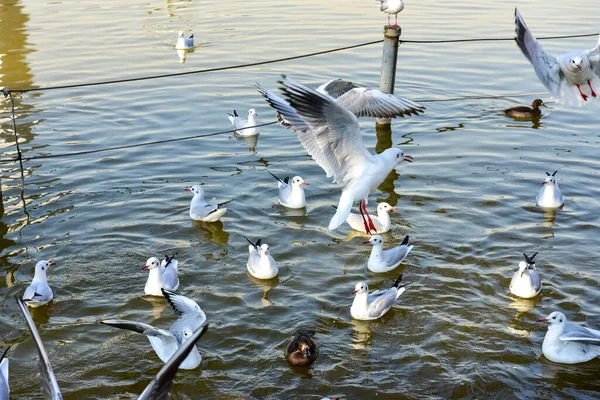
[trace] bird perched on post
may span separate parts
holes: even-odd
[[[388,27],[398,27],[397,14],[404,9],[404,4],[402,0],[377,0],[380,4],[380,10],[388,14]],[[391,25],[390,18],[391,13],[395,15],[395,25]]]

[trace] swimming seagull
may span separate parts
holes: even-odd
[[[388,27],[398,27],[397,14],[404,9],[404,4],[402,0],[375,0],[380,2],[380,10],[388,14]],[[395,25],[391,25],[390,18],[390,14],[395,14]]]
[[[178,261],[174,259],[175,255],[171,257],[165,254],[165,260],[159,262],[158,258],[154,257],[149,258],[146,263],[142,268],[142,270],[148,269],[149,273],[144,290],[145,294],[155,296],[163,296],[161,289],[162,288],[173,291],[177,290],[179,286],[178,271]]]
[[[228,118],[240,136],[253,136],[259,134],[258,128],[254,127],[258,124],[256,118],[258,115],[254,109],[249,109],[248,114],[248,120],[245,120],[238,116],[238,115],[235,109],[232,114],[228,114]]]
[[[29,328],[37,348],[39,356],[38,367],[39,367],[41,384],[42,390],[46,399],[58,400],[62,400],[62,395],[50,363],[49,358],[35,324],[23,300],[17,297],[16,300]]]
[[[10,359],[6,358],[7,353],[11,346],[8,346],[3,352],[0,358],[0,399],[9,399],[10,390],[9,383],[9,360]]]
[[[370,243],[373,245],[367,266],[370,271],[377,273],[389,272],[393,270],[400,265],[400,264],[413,248],[413,245],[408,245],[409,237],[407,234],[400,246],[399,246],[383,251],[383,238],[379,235],[374,235],[366,242],[364,244]]]
[[[405,290],[405,287],[411,283],[400,285],[403,275],[401,274],[392,287],[386,290],[378,290],[368,294],[368,286],[366,282],[361,282],[357,283],[353,292],[355,296],[350,312],[352,318],[359,320],[373,320],[381,317],[388,312],[396,300]]]
[[[540,206],[546,208],[558,208],[564,204],[564,198],[557,182],[555,176],[558,171],[553,171],[555,172],[551,174],[547,172],[546,173],[547,176],[541,187],[539,191],[536,199],[536,203]]]
[[[581,104],[591,100],[588,96],[597,97],[593,87],[600,90],[600,37],[596,47],[589,50],[581,50],[563,54],[554,57],[544,51],[542,46],[528,28],[517,9],[515,7],[516,41],[522,52],[531,63],[538,77],[559,103],[576,104]],[[582,90],[582,86],[589,88],[589,94],[585,94]]]
[[[190,187],[186,187],[185,190],[193,193],[194,195],[191,201],[189,215],[192,220],[206,222],[216,222],[224,215],[227,209],[222,207],[226,204],[232,201],[231,200],[221,203],[216,203],[216,198],[214,198],[209,202],[204,201],[204,189],[199,185],[194,185]]]
[[[270,254],[270,247],[266,244],[261,244],[261,239],[258,239],[255,244],[251,240],[244,236],[250,245],[249,246],[249,257],[247,263],[248,272],[254,277],[258,279],[272,279],[278,275],[278,268],[275,261]]]
[[[279,195],[279,200],[280,204],[288,208],[294,209],[298,209],[306,207],[305,193],[304,192],[303,185],[309,185],[302,177],[298,176],[293,177],[290,184],[288,176],[282,180],[278,177],[269,171],[266,171],[278,181]]]
[[[319,353],[318,347],[313,338],[317,331],[313,330],[301,329],[287,345],[284,353],[287,360],[291,365],[298,366],[309,366],[315,361]]]
[[[555,363],[572,364],[580,363],[589,361],[600,355],[600,331],[580,326],[572,323],[568,323],[564,314],[556,311],[551,313],[548,317],[539,319],[537,322],[546,322],[550,323],[542,345],[542,352],[546,358]]]
[[[34,277],[30,285],[26,289],[23,295],[23,301],[30,307],[36,308],[46,304],[53,299],[53,291],[49,286],[47,280],[47,272],[48,268],[56,264],[45,260],[41,260],[36,264]]]
[[[191,34],[187,37],[185,37],[183,32],[179,31],[177,40],[176,47],[177,50],[181,50],[192,49],[194,46],[194,35],[193,33]]]
[[[308,153],[326,173],[328,177],[333,176],[334,181],[344,185],[336,213],[331,220],[328,229],[333,230],[340,226],[347,218],[355,201],[359,201],[366,232],[377,231],[366,209],[368,197],[400,162],[406,161],[413,162],[412,157],[407,155],[399,148],[390,148],[379,154],[372,154],[366,149],[356,116],[336,102],[332,97],[320,93],[301,84],[290,78],[283,76],[282,89],[289,102],[259,86],[259,90],[269,104],[285,117],[298,131],[298,137]]]
[[[198,304],[192,300],[175,292],[161,288],[163,294],[175,312],[180,317],[170,326],[169,331],[138,322],[118,319],[109,319],[100,321],[100,323],[122,329],[130,330],[136,332],[146,335],[159,358],[164,362],[168,361],[182,345],[186,341],[199,329],[200,329],[206,320],[206,316]],[[197,348],[193,348],[189,354],[180,365],[180,369],[194,369],[200,365],[202,358]]]
[[[518,271],[516,271],[511,280],[509,288],[511,293],[522,298],[531,298],[537,296],[540,292],[542,288],[542,282],[535,266],[534,258],[538,253],[536,252],[530,257],[523,253],[525,260],[520,262]]]
[[[396,210],[396,207],[391,207],[387,202],[383,202],[378,204],[377,209],[377,216],[369,215],[373,222],[377,233],[383,233],[388,232],[391,228],[391,220],[389,214],[389,212]],[[346,220],[346,222],[350,225],[352,229],[362,232],[366,232],[365,227],[363,223],[363,218],[358,214],[350,213]]]

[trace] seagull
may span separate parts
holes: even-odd
[[[316,332],[315,330],[301,329],[287,345],[284,353],[287,360],[292,366],[301,366],[303,367],[311,365],[316,359],[319,353],[319,350],[313,338]]]
[[[53,299],[53,291],[49,286],[47,280],[47,272],[48,268],[56,264],[45,260],[41,260],[36,264],[34,277],[30,285],[26,289],[23,295],[23,301],[30,307],[36,308],[46,304]]]
[[[298,209],[306,207],[305,193],[304,192],[303,185],[308,185],[308,182],[304,181],[302,177],[298,176],[293,177],[290,185],[289,181],[289,177],[287,177],[282,180],[271,172],[266,171],[278,181],[279,193],[279,200],[280,204],[288,208],[294,209]]]
[[[510,108],[505,110],[504,113],[508,116],[512,117],[516,119],[530,119],[539,118],[542,114],[540,107],[541,106],[547,107],[541,99],[535,99],[532,103],[532,107],[526,106],[519,106]]]
[[[558,103],[582,104],[592,100],[588,97],[598,97],[593,87],[600,90],[600,37],[597,44],[593,49],[576,51],[559,55],[558,57],[554,57],[544,51],[542,46],[528,28],[517,9],[515,7],[516,39],[517,44],[527,59],[531,62],[538,77],[551,93]],[[589,89],[589,94],[582,92],[582,86]]]
[[[151,326],[143,323],[125,320],[113,319],[102,320],[100,323],[122,329],[130,330],[146,335],[159,358],[166,363],[182,345],[187,340],[199,329],[200,329],[206,320],[205,314],[197,303],[190,299],[177,293],[163,288],[161,289],[163,294],[175,312],[180,317],[170,327],[169,331]],[[197,348],[193,348],[189,354],[180,365],[180,369],[194,369],[200,365],[202,358]]]
[[[380,10],[388,14],[388,27],[398,27],[397,14],[404,9],[404,4],[402,0],[375,0],[380,2]],[[391,25],[390,18],[390,14],[395,14],[395,25]]]
[[[391,220],[389,214],[390,211],[396,210],[396,207],[391,207],[387,202],[383,202],[378,204],[377,209],[377,216],[369,215],[373,222],[377,233],[383,233],[388,232],[391,228]],[[363,218],[358,214],[354,213],[350,213],[346,220],[346,222],[350,225],[352,229],[362,232],[366,232],[365,226],[363,222]]]
[[[10,390],[9,383],[9,360],[10,359],[6,358],[7,353],[11,346],[8,346],[3,352],[0,358],[0,399],[9,399]]]
[[[227,209],[222,207],[226,204],[232,201],[231,200],[221,203],[216,203],[216,199],[214,197],[208,204],[204,199],[204,189],[199,185],[194,185],[184,189],[191,192],[195,195],[191,201],[189,215],[192,220],[206,222],[216,222],[224,215]]]
[[[149,269],[149,275],[144,290],[145,294],[155,296],[163,296],[161,289],[162,288],[173,291],[177,290],[179,286],[178,271],[178,261],[174,259],[175,255],[171,257],[165,256],[165,260],[159,262],[158,258],[154,257],[149,258],[146,263],[142,268],[142,270]]]
[[[16,300],[29,328],[37,348],[39,356],[38,367],[39,367],[41,384],[42,390],[46,399],[57,400],[62,400],[62,395],[55,375],[53,371],[46,351],[33,319],[30,314],[28,309],[25,305],[24,301],[17,297]]]
[[[580,363],[589,361],[600,355],[600,331],[580,326],[572,323],[568,323],[564,314],[556,311],[551,313],[548,317],[539,319],[537,322],[546,322],[550,323],[542,345],[542,351],[545,357],[554,363],[573,364]]]
[[[237,132],[240,136],[254,136],[259,134],[258,128],[255,127],[258,123],[255,117],[259,116],[254,109],[249,109],[248,114],[248,120],[241,119],[237,113],[235,109],[232,114],[227,114],[230,121],[235,128]]]
[[[249,248],[249,256],[247,264],[248,272],[254,277],[258,279],[272,279],[278,275],[278,268],[275,261],[270,254],[270,247],[266,244],[261,244],[261,239],[258,239],[256,243],[254,243],[246,237],[243,237],[250,243]]]
[[[271,106],[284,116],[287,121],[291,123],[298,132],[298,137],[308,153],[326,173],[328,177],[333,176],[333,180],[344,185],[336,213],[330,221],[328,229],[333,230],[340,226],[347,218],[355,201],[359,201],[366,232],[377,231],[366,209],[368,197],[400,162],[413,162],[412,157],[407,155],[399,148],[390,148],[379,154],[372,154],[366,149],[356,116],[336,102],[333,98],[318,92],[284,76],[282,89],[289,102],[259,86],[259,90]]]
[[[400,264],[413,248],[413,245],[408,245],[409,237],[407,234],[400,246],[383,251],[383,238],[378,235],[374,235],[366,242],[364,244],[370,243],[373,245],[367,266],[369,270],[376,273],[380,273],[392,271]]]
[[[368,294],[368,286],[366,282],[361,282],[357,283],[353,292],[355,296],[350,312],[352,318],[359,320],[373,320],[381,317],[388,312],[396,300],[405,290],[405,287],[411,283],[400,285],[403,275],[401,274],[392,287],[386,290],[378,290]]]
[[[542,288],[542,285],[540,277],[536,270],[534,258],[538,253],[536,252],[530,257],[523,253],[525,260],[520,262],[518,271],[516,271],[511,280],[509,288],[511,293],[522,298],[531,298],[537,296],[540,292]]]
[[[183,32],[179,31],[177,40],[176,47],[177,50],[181,50],[192,49],[194,46],[194,35],[193,33],[191,34],[187,37],[185,37]]]
[[[547,176],[541,187],[539,191],[536,199],[536,203],[540,206],[546,208],[558,208],[564,204],[564,198],[557,182],[555,176],[558,171],[553,171],[555,172],[551,174],[546,172]]]

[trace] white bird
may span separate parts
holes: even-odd
[[[206,320],[206,316],[198,304],[192,300],[184,296],[172,291],[162,289],[163,294],[175,312],[179,317],[176,322],[172,324],[169,331],[151,326],[143,323],[125,320],[113,319],[102,320],[100,323],[122,329],[130,330],[146,335],[159,358],[166,363],[175,353],[197,330],[202,328],[202,326]],[[180,365],[180,369],[194,369],[200,365],[202,358],[197,348],[193,348],[189,354]]]
[[[145,294],[155,296],[163,296],[161,289],[162,288],[173,291],[177,290],[179,286],[178,271],[178,261],[174,259],[175,255],[169,257],[166,255],[164,260],[160,263],[157,257],[150,257],[142,268],[142,270],[148,269],[149,273],[144,290]]]
[[[33,319],[30,314],[28,309],[20,298],[16,297],[17,302],[27,324],[37,348],[39,356],[38,365],[40,373],[40,378],[42,390],[44,394],[44,399],[57,400],[62,400],[62,395],[55,375],[52,369],[49,358],[45,349],[42,341]]]
[[[553,171],[555,172],[551,174],[546,172],[547,176],[541,187],[539,191],[536,199],[536,203],[540,206],[546,208],[558,208],[564,204],[564,198],[557,182],[555,176],[558,171]]]
[[[389,212],[396,210],[396,207],[391,207],[387,202],[383,202],[378,204],[377,209],[377,216],[369,215],[373,222],[377,233],[383,233],[388,232],[391,228],[391,220],[389,214]],[[350,213],[346,220],[346,222],[350,225],[352,229],[362,232],[366,232],[365,226],[361,215],[354,213]]]
[[[540,292],[542,288],[542,282],[535,266],[534,258],[539,253],[535,252],[530,258],[524,252],[525,261],[520,261],[518,271],[516,271],[511,280],[509,288],[511,293],[522,298],[531,298],[537,296]]]
[[[8,346],[3,352],[0,358],[0,399],[4,400],[9,398],[10,391],[9,382],[9,360],[10,359],[6,358],[7,353],[11,346]]]
[[[280,204],[288,208],[294,209],[298,209],[306,207],[306,200],[303,185],[308,185],[308,182],[304,181],[302,177],[298,176],[293,177],[290,184],[288,176],[282,180],[267,170],[278,182],[279,194],[279,200]]]
[[[261,244],[261,239],[258,239],[256,243],[251,242],[248,238],[244,237],[250,244],[249,247],[249,257],[247,263],[248,272],[254,277],[258,279],[274,279],[278,274],[278,268],[275,261],[270,254],[270,247],[266,244]]]
[[[258,123],[256,118],[258,115],[254,109],[249,109],[248,114],[248,120],[245,120],[238,116],[238,115],[235,109],[232,114],[228,114],[228,118],[240,136],[253,136],[259,134],[259,130],[255,127]]]
[[[572,323],[568,323],[564,314],[556,311],[551,313],[548,317],[539,319],[537,322],[546,322],[550,323],[542,345],[542,352],[546,358],[555,363],[572,364],[580,363],[589,361],[600,355],[600,331],[580,326]]]
[[[46,304],[53,299],[53,290],[49,287],[47,279],[47,270],[56,263],[42,260],[36,264],[34,277],[30,285],[26,289],[23,295],[23,301],[30,307],[36,308]]]
[[[298,137],[308,153],[326,173],[328,177],[333,176],[333,180],[344,185],[336,213],[331,220],[328,229],[333,230],[340,226],[347,218],[355,201],[360,201],[360,210],[367,234],[376,229],[366,210],[368,197],[400,162],[407,161],[412,163],[412,157],[404,154],[403,150],[391,147],[380,154],[372,154],[366,149],[356,116],[339,104],[331,97],[320,93],[284,76],[282,89],[290,103],[259,86],[259,90],[270,104],[298,131]]]
[[[397,14],[404,9],[404,4],[402,0],[375,0],[380,2],[380,10],[388,14],[388,27],[398,27]],[[390,14],[395,14],[395,25],[391,25],[390,18]]]
[[[193,33],[191,34],[187,37],[185,37],[183,32],[179,31],[176,45],[176,49],[179,50],[192,49],[194,46],[194,35]]]
[[[231,200],[221,203],[216,203],[216,198],[214,198],[209,202],[204,201],[204,189],[199,185],[194,185],[184,189],[193,193],[194,195],[191,201],[189,215],[192,220],[206,222],[216,222],[224,215],[227,209],[222,207],[226,204],[232,201]]]
[[[408,245],[409,237],[407,234],[400,246],[383,251],[383,238],[379,235],[373,235],[368,242],[364,242],[364,244],[368,243],[372,243],[372,249],[367,266],[370,271],[377,273],[389,272],[393,270],[400,265],[400,264],[413,248],[413,245]]]
[[[403,275],[401,274],[392,287],[386,290],[378,290],[368,294],[368,286],[366,282],[361,282],[357,283],[353,292],[355,296],[350,312],[352,318],[359,320],[373,320],[381,317],[388,312],[396,300],[405,290],[405,287],[411,283],[400,285]]]
[[[528,28],[517,9],[515,7],[516,41],[522,52],[531,63],[538,77],[550,92],[552,96],[558,103],[575,104],[582,104],[592,100],[588,97],[598,97],[593,88],[600,89],[600,37],[596,46],[589,50],[582,50],[566,53],[555,57],[545,52],[542,46]],[[589,94],[582,92],[582,86],[589,89]]]

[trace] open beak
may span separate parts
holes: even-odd
[[[548,322],[548,319],[546,318],[542,318],[540,319],[539,319],[535,322]]]
[[[548,183],[545,181],[541,183],[544,185]]]
[[[148,269],[148,267],[149,266],[145,265],[140,269],[143,270]]]
[[[581,65],[579,64],[575,65],[577,66],[580,71],[581,69]]]
[[[49,266],[51,267],[56,265],[55,262],[49,262]]]
[[[412,163],[414,161],[413,157],[409,155],[405,155],[403,159],[403,161],[404,161]]]
[[[357,290],[353,290],[352,293],[352,294],[356,294],[357,292]]]

